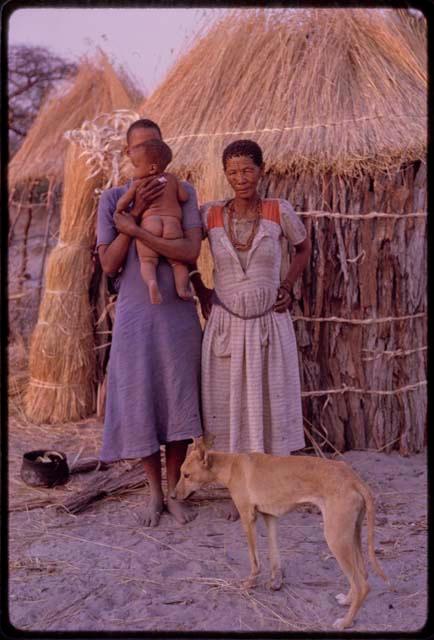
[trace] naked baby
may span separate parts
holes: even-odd
[[[181,204],[188,200],[188,194],[175,175],[164,171],[172,159],[172,153],[170,147],[162,141],[157,139],[152,139],[143,143],[139,154],[135,155],[133,164],[135,168],[133,183],[126,193],[119,199],[117,206],[118,210],[126,209],[134,198],[141,179],[150,176],[157,176],[160,181],[166,184],[165,188],[161,196],[157,197],[143,214],[140,225],[144,229],[156,236],[171,239],[182,238],[183,232],[181,223],[182,215]],[[156,272],[159,256],[160,255],[137,240],[136,245],[140,263],[141,274],[148,287],[151,303],[158,304],[162,302],[162,297],[158,287]],[[173,260],[168,260],[173,269],[176,291],[181,298],[187,300],[192,298],[189,283],[188,270],[186,264]]]

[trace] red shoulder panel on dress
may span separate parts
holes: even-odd
[[[210,207],[207,218],[207,231],[211,230],[213,228],[220,227],[224,227],[223,220],[223,206],[214,205]]]
[[[279,199],[271,199],[269,200],[263,200],[262,205],[262,218],[276,223],[280,225],[280,216]]]

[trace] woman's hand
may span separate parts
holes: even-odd
[[[195,292],[199,300],[202,314],[206,321],[208,319],[211,312],[212,306],[212,301],[213,289],[210,289],[203,285]]]
[[[123,212],[116,211],[113,216],[113,220],[118,231],[123,234],[132,237],[137,237],[137,233],[139,229],[137,218],[131,214]]]
[[[286,287],[282,286],[280,288],[279,286],[276,302],[273,308],[273,310],[280,313],[285,312],[291,307],[292,303],[292,295]]]
[[[139,219],[143,212],[149,207],[152,202],[162,194],[165,188],[165,183],[160,182],[155,176],[150,176],[139,181],[135,189],[135,198],[133,207],[130,213],[134,218]]]

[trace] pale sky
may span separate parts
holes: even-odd
[[[94,53],[99,46],[111,56],[116,63],[123,65],[136,81],[145,95],[149,95],[162,80],[165,74],[177,58],[204,28],[223,12],[223,9],[189,8],[123,8],[119,9],[81,8],[29,8],[19,9],[11,14],[9,22],[9,45],[20,44],[46,46],[56,53],[75,60],[81,55]]]

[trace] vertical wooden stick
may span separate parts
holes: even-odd
[[[31,185],[29,192],[29,198],[27,207],[28,217],[26,225],[24,231],[23,246],[21,266],[20,277],[20,291],[23,287],[23,282],[25,278],[26,269],[27,265],[27,246],[29,230],[31,225],[33,212],[32,208],[33,202],[33,196],[36,184],[34,181]]]
[[[54,209],[55,205],[53,194],[55,187],[55,180],[53,177],[49,182],[47,196],[47,214],[45,230],[44,237],[44,245],[41,263],[41,266],[38,284],[38,301],[37,303],[39,308],[42,290],[42,285],[44,270],[48,247],[48,240],[50,224]]]
[[[21,210],[23,206],[23,202],[28,192],[27,183],[23,188],[23,190],[20,196],[19,202],[17,208],[16,214],[14,219],[10,226],[8,234],[8,240],[9,246],[13,238],[15,227],[17,223],[20,216]],[[17,187],[14,187],[11,194],[9,198],[9,207],[11,210],[11,206],[14,200],[14,196],[18,191]]]

